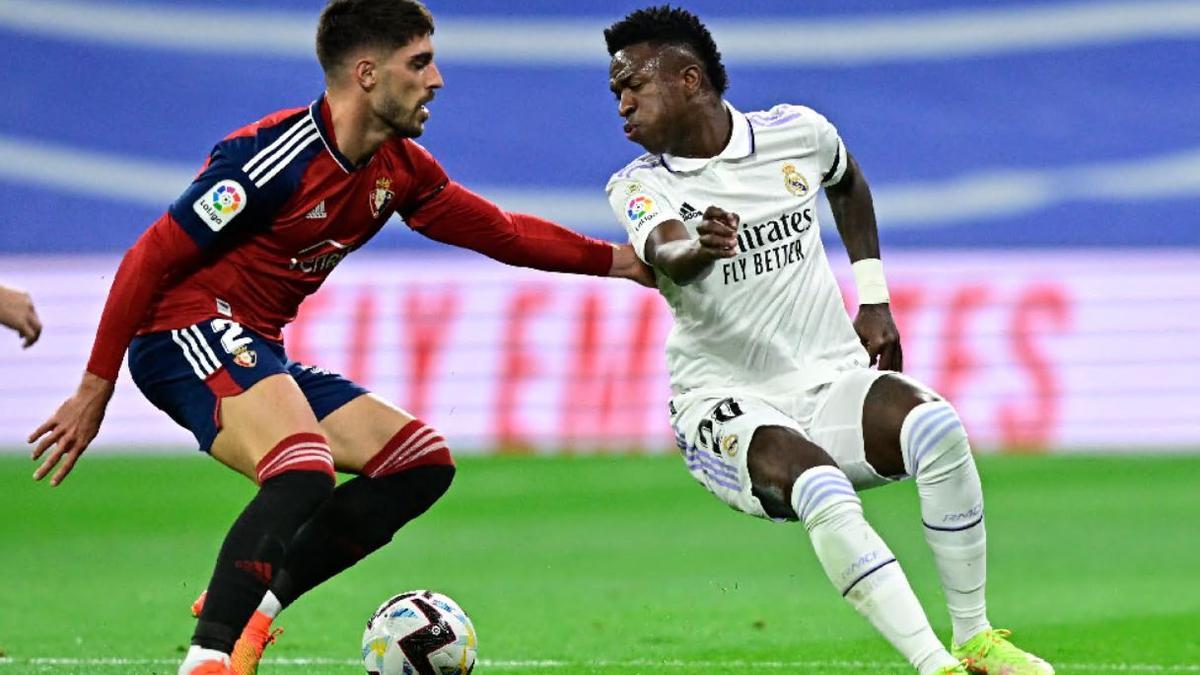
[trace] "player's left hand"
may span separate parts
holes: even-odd
[[[628,244],[614,245],[612,269],[610,270],[609,276],[629,279],[643,286],[653,288],[657,286],[655,273],[652,268],[640,260],[635,253],[632,245]]]
[[[864,347],[867,351],[872,365],[877,365],[880,370],[902,371],[902,352],[899,333],[890,311],[890,304],[879,304],[861,305],[854,321],[854,327]]]

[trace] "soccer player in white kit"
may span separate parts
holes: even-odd
[[[648,151],[612,176],[606,188],[610,202],[639,256],[657,271],[658,285],[675,318],[666,349],[673,393],[669,408],[678,443],[691,475],[730,507],[760,517],[803,522],[832,585],[921,673],[1053,674],[1051,665],[1011,644],[1008,631],[991,627],[985,608],[985,535],[981,486],[965,431],[952,405],[924,386],[900,374],[903,353],[889,307],[870,192],[862,173],[830,121],[807,107],[785,104],[745,115],[721,98],[728,82],[714,40],[700,21],[687,10],[658,7],[635,11],[604,31],[611,62],[610,82],[628,138]],[[856,491],[909,477],[915,478],[925,534],[941,578],[954,631],[950,651],[939,642],[894,555],[864,517]],[[823,186],[851,260],[861,304],[852,324],[821,244],[815,194]]]

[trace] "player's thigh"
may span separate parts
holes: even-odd
[[[719,499],[734,509],[754,516],[793,520],[795,516],[789,505],[791,485],[803,470],[817,465],[834,463],[829,457],[807,439],[800,424],[766,401],[752,396],[708,397],[691,396],[685,400],[672,402],[672,423],[685,464],[692,476]]]
[[[223,397],[220,401],[221,428],[212,444],[211,454],[225,464],[255,480],[258,462],[281,441],[294,434],[303,433],[322,434],[322,430],[302,391],[290,375],[279,373],[260,380],[237,395]]]
[[[282,345],[267,339],[227,318],[212,318],[184,327],[135,337],[129,349],[129,370],[136,384],[149,401],[195,435],[200,450],[208,452],[245,475],[254,479],[257,461],[290,434],[307,432],[320,433],[315,419],[296,383],[288,375]]]
[[[391,447],[400,432],[414,421],[414,416],[390,403],[340,374],[323,368],[289,361],[287,367],[305,395],[329,442],[336,469],[344,472],[359,473],[386,448]]]
[[[899,438],[904,419],[913,408],[922,403],[938,399],[937,395],[914,380],[898,373],[861,369],[846,372],[823,392],[809,429],[811,438],[828,451],[857,489],[866,489],[904,477],[905,473]]]
[[[330,443],[336,467],[339,471],[361,473],[364,466],[382,450],[397,433],[416,418],[373,393],[365,393],[338,407],[320,420],[321,427]]]

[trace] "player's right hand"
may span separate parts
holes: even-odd
[[[702,221],[697,230],[700,254],[711,260],[723,259],[735,257],[738,253],[737,244],[737,228],[741,218],[735,213],[727,212],[716,206],[709,206],[704,212]]]
[[[65,401],[51,417],[29,436],[27,443],[38,442],[31,456],[36,461],[53,446],[33,475],[34,480],[40,480],[58,467],[50,481],[51,486],[57,486],[70,473],[78,459],[97,434],[109,400],[113,394],[114,383],[86,372],[77,392]]]

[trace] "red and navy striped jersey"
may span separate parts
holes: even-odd
[[[337,150],[327,104],[322,97],[305,108],[282,110],[234,132],[214,147],[203,169],[184,193],[169,207],[169,214],[206,254],[204,265],[163,292],[140,332],[151,332],[184,326],[217,315],[227,316],[269,338],[281,340],[281,328],[295,317],[300,301],[315,291],[343,257],[367,242],[396,211],[405,217],[443,190],[449,179],[432,155],[411,139],[394,137],[385,142],[363,166],[355,167]]]
[[[280,111],[237,131],[218,143],[193,183],[125,254],[107,299],[87,370],[114,382],[122,358],[134,335],[187,327],[210,318],[228,317],[273,340],[282,340],[282,327],[294,318],[303,299],[315,291],[343,257],[367,242],[395,212],[400,214],[411,228],[434,240],[477,251],[505,263],[545,270],[602,276],[609,273],[613,260],[612,246],[531,215],[508,212],[449,179],[440,165],[424,148],[410,139],[394,137],[384,142],[362,166],[353,166],[337,149],[328,102],[323,97],[307,107]]]

